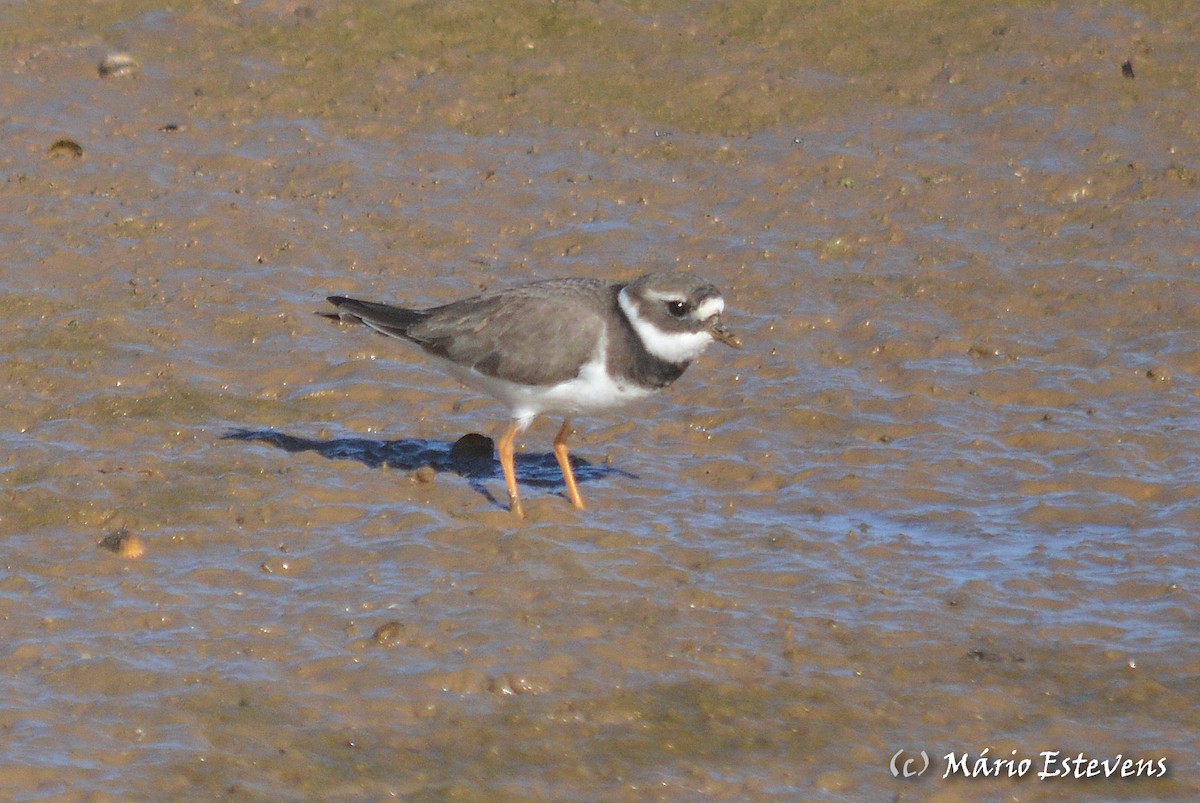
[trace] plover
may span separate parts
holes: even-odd
[[[360,322],[383,334],[416,343],[452,377],[505,403],[513,420],[496,444],[512,511],[523,517],[514,466],[514,439],[541,413],[561,414],[565,419],[552,444],[564,477],[567,496],[576,509],[584,507],[568,458],[567,440],[572,416],[609,409],[642,399],[674,382],[715,339],[738,349],[743,344],[719,322],[726,303],[716,287],[687,273],[651,273],[628,283],[576,278],[548,280],[493,292],[426,309],[412,309],[336,296],[327,299],[338,308],[331,318]]]

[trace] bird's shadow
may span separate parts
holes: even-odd
[[[362,438],[341,438],[318,440],[291,435],[273,430],[236,429],[225,434],[222,439],[262,442],[291,453],[311,451],[329,459],[355,460],[371,468],[387,467],[404,471],[414,471],[427,466],[438,472],[454,473],[468,480],[471,487],[494,504],[501,504],[484,486],[483,481],[502,477],[493,439],[476,433],[466,435],[454,442],[411,438],[387,441]],[[561,471],[553,452],[537,454],[522,453],[515,456],[518,484],[546,488],[565,488]],[[616,474],[637,479],[635,475],[608,465],[594,464],[585,459],[572,456],[570,460],[576,481],[582,484]]]

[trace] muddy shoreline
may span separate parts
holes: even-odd
[[[782,4],[331,4],[264,1],[217,8],[194,3],[10,6],[0,13],[8,76],[0,85],[8,146],[0,156],[0,297],[5,305],[0,414],[0,664],[10,706],[0,719],[0,788],[13,798],[492,799],[1192,799],[1200,788],[1194,707],[1198,550],[1198,223],[1197,11],[1188,3],[856,5],[800,12]],[[724,290],[744,351],[711,350],[668,392],[627,413],[579,420],[571,443],[588,512],[569,507],[549,448],[556,422],[539,422],[524,436],[518,464],[528,521],[511,518],[495,463],[455,464],[449,450],[465,433],[500,434],[505,411],[455,384],[400,344],[334,326],[314,313],[333,292],[424,305],[552,275],[624,278],[671,267],[702,273]],[[1005,757],[1055,752],[1166,761],[1167,777],[1127,779],[941,778],[947,753],[981,755]],[[901,750],[935,759],[922,778],[893,778],[888,761]]]

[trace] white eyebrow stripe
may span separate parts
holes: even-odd
[[[722,297],[718,296],[706,299],[696,308],[696,317],[700,320],[706,320],[715,315],[721,314],[724,310],[724,301]]]

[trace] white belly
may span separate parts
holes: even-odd
[[[570,416],[612,409],[650,395],[655,391],[609,378],[601,361],[594,361],[586,364],[577,377],[555,385],[541,386],[527,386],[483,374],[476,370],[438,359],[446,371],[464,384],[494,397],[508,406],[514,418],[522,422],[522,428],[528,425],[538,414],[549,413]]]

